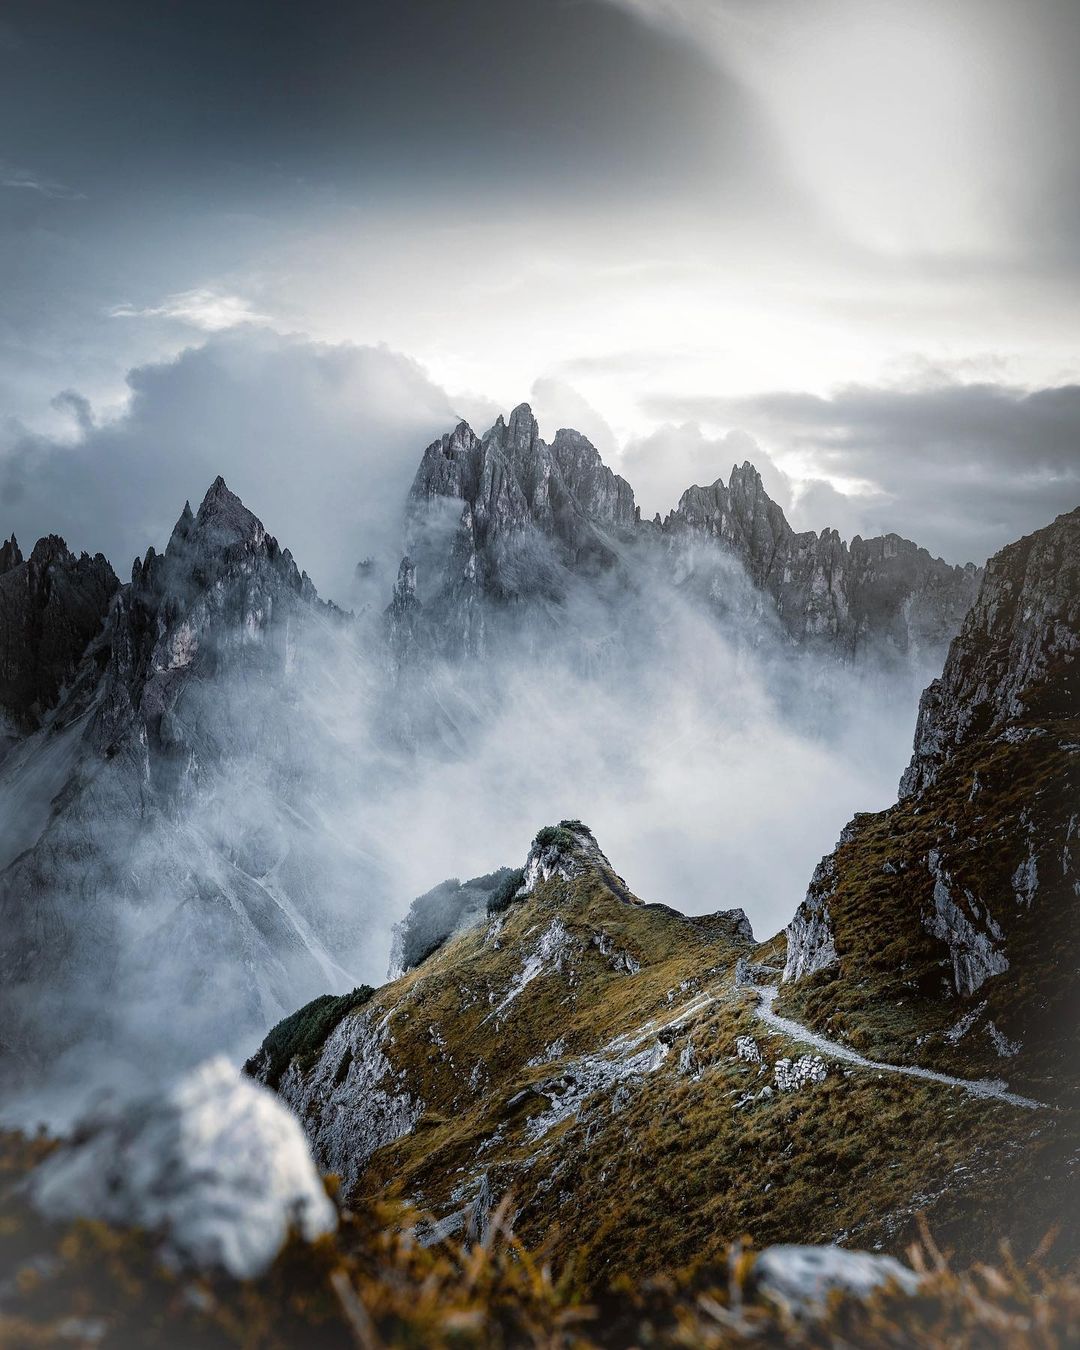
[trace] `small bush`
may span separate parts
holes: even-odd
[[[534,845],[543,848],[553,847],[568,848],[573,847],[576,841],[572,832],[564,823],[557,826],[547,826],[539,830],[534,840]]]
[[[327,1039],[346,1014],[367,1003],[375,992],[371,986],[363,985],[344,995],[322,995],[281,1021],[268,1033],[259,1050],[244,1066],[244,1071],[254,1077],[265,1066],[265,1083],[276,1091],[286,1067],[297,1057],[304,1072],[313,1065]]]
[[[503,912],[509,907],[524,881],[524,868],[519,868],[511,871],[500,886],[489,898],[487,904],[487,914],[495,914]]]

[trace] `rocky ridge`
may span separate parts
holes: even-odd
[[[627,892],[591,834],[577,821],[541,830],[505,904],[444,943],[412,970],[342,1017],[320,1047],[293,1059],[278,1088],[301,1117],[320,1167],[339,1173],[357,1204],[378,1196],[391,1182],[435,1218],[424,1240],[482,1235],[487,1214],[499,1196],[513,1192],[515,1227],[528,1241],[543,1234],[561,1257],[571,1252],[587,1285],[626,1270],[639,1277],[674,1261],[704,1256],[735,1233],[753,1232],[759,1241],[901,1243],[913,1205],[932,1208],[935,1229],[970,1244],[974,1236],[961,1220],[973,1204],[993,1209],[1010,1185],[1024,1185],[1040,1224],[1055,1203],[1034,1169],[1060,1178],[1060,1125],[1003,1100],[958,1093],[945,1081],[889,1076],[819,1051],[810,1054],[756,1017],[757,978],[776,978],[783,938],[757,946],[740,910],[694,920]],[[572,1231],[556,1234],[557,1216],[573,1212]],[[818,1183],[828,1188],[829,1204],[819,1204]],[[250,1068],[261,1076],[264,1057],[255,1056]]]
[[[162,998],[193,1018],[183,1038],[196,1048],[205,1030],[199,1017],[216,1020],[227,1007],[235,1035],[294,1006],[298,989],[312,992],[350,982],[326,950],[344,939],[322,891],[332,882],[311,831],[297,825],[297,746],[289,744],[292,693],[303,679],[305,653],[321,626],[340,622],[292,560],[219,477],[195,513],[186,505],[163,554],[150,549],[112,599],[106,622],[83,660],[51,725],[9,757],[0,789],[13,800],[41,797],[39,814],[27,813],[0,870],[0,999],[8,1057],[29,1067],[92,1035],[110,1041],[114,1014],[127,1033],[143,1024],[159,1037]],[[88,565],[96,596],[101,590],[98,564]],[[43,788],[41,764],[52,766]]]
[[[426,449],[410,493],[407,559],[388,616],[392,637],[399,647],[413,642],[419,624],[431,645],[465,654],[483,652],[489,626],[509,604],[556,602],[565,596],[570,578],[618,568],[628,546],[662,549],[674,574],[684,586],[708,559],[692,559],[693,545],[712,544],[739,563],[756,588],[768,597],[790,641],[826,648],[847,661],[878,653],[893,659],[922,656],[931,664],[953,636],[974,596],[979,574],[974,566],[953,567],[897,535],[844,543],[835,531],[795,533],[750,463],[733,467],[728,483],[686,489],[677,508],[662,521],[642,522],[629,483],[604,466],[596,449],[580,433],[560,429],[550,446],[542,440],[528,404],[522,404],[480,439],[465,422]],[[704,579],[714,592],[726,583]]]
[[[74,555],[57,535],[39,540],[25,560],[14,536],[0,547],[0,719],[6,723],[8,741],[36,730],[59,700],[64,687],[73,680],[88,645],[99,634],[119,582],[104,556]]]
[[[835,530],[795,533],[780,507],[767,496],[759,472],[748,462],[733,467],[727,486],[720,479],[708,487],[689,487],[662,526],[665,534],[676,539],[689,533],[715,540],[740,561],[757,587],[773,598],[782,625],[791,638],[800,644],[827,643],[844,659],[853,660],[878,643],[896,653],[942,649],[956,631],[975,594],[979,574],[975,566],[954,567],[932,557],[925,549],[895,534],[864,540],[858,535],[846,544]]]

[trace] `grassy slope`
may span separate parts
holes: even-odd
[[[1072,882],[1061,867],[1071,823],[1080,811],[1080,717],[1030,724],[1042,734],[1024,742],[979,741],[958,755],[929,790],[882,813],[858,817],[854,837],[835,851],[837,887],[829,905],[840,964],[782,988],[777,1009],[876,1057],[919,1063],[962,1076],[1006,1077],[1011,1085],[1042,1100],[1078,1106],[1076,1036],[1080,1023],[1076,971],[1080,913]],[[920,917],[933,907],[933,884],[926,857],[936,847],[957,891],[969,889],[1007,930],[1010,968],[964,999],[952,993],[947,948],[925,932]],[[1038,840],[1039,888],[1029,909],[1018,903],[1012,877],[1027,855],[1029,837]],[[1022,1049],[1013,1057],[1001,1059],[985,1029],[989,1021]],[[944,1033],[985,1001],[987,1007],[961,1039],[951,1044]]]
[[[839,1345],[898,1350],[916,1344],[935,1350],[975,1348],[1063,1350],[1076,1344],[1080,1299],[1078,1271],[1060,1273],[1040,1259],[1018,1261],[1004,1253],[992,1267],[955,1272],[929,1244],[913,1253],[916,1267],[930,1272],[915,1299],[888,1288],[869,1300],[835,1299],[821,1320],[796,1324],[782,1307],[768,1304],[753,1285],[752,1254],[739,1247],[719,1253],[719,1260],[636,1285],[621,1282],[584,1304],[569,1281],[557,1279],[543,1256],[529,1250],[501,1223],[486,1242],[467,1248],[449,1241],[426,1249],[411,1236],[416,1216],[388,1203],[345,1210],[338,1234],[307,1245],[294,1238],[262,1280],[243,1283],[166,1266],[149,1236],[85,1221],[54,1227],[40,1224],[12,1188],[51,1145],[0,1132],[0,1270],[6,1279],[0,1315],[0,1343],[8,1350],[90,1346],[106,1350],[140,1347],[348,1350],[353,1347],[447,1350],[494,1350],[531,1346],[548,1350],[622,1350],[629,1345],[708,1350],[799,1345],[811,1350],[833,1350]]]
[[[375,994],[367,1014],[390,1013],[386,1055],[427,1108],[414,1132],[375,1154],[356,1188],[357,1198],[379,1196],[388,1186],[442,1216],[468,1203],[485,1175],[490,1196],[513,1195],[517,1230],[527,1243],[548,1243],[559,1261],[571,1260],[583,1288],[594,1289],[622,1272],[641,1277],[686,1261],[708,1259],[744,1233],[756,1241],[831,1241],[903,1249],[918,1211],[925,1211],[962,1254],[990,1251],[1003,1232],[1033,1245],[1056,1217],[1074,1123],[1071,1118],[970,1099],[955,1089],[833,1065],[825,1084],[736,1108],[737,1101],[772,1079],[734,1056],[735,1035],[754,1034],[770,1061],[799,1052],[787,1039],[768,1036],[753,1016],[753,994],[735,988],[734,962],[749,949],[735,938],[704,937],[704,927],[661,907],[626,905],[595,873],[573,883],[554,880],[508,911],[496,935],[482,928],[453,940],[419,969]],[[587,1100],[578,1113],[535,1140],[529,1125],[547,1110],[573,1060],[655,1019],[669,1019],[704,990],[714,998],[684,1025],[664,1033],[672,1050],[657,1071]],[[491,1015],[554,920],[566,926],[572,945],[561,967],[536,976],[497,1019]],[[642,965],[637,974],[615,969],[592,940],[600,934]],[[556,1062],[534,1063],[558,1036],[563,1042]],[[693,1043],[693,1072],[679,1070],[686,1043]],[[777,958],[776,942],[750,953],[757,959]],[[1007,1197],[1025,1195],[1021,1214]]]

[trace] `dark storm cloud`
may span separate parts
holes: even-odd
[[[65,180],[99,175],[120,189],[148,168],[155,182],[222,188],[246,195],[267,178],[291,178],[298,191],[393,179],[409,198],[456,181],[462,190],[531,175],[601,191],[632,173],[640,190],[699,171],[703,148],[716,169],[715,139],[725,155],[753,163],[753,115],[737,87],[675,47],[657,41],[624,16],[596,6],[550,0],[366,0],[362,3],[320,0],[301,6],[242,0],[149,5],[127,0],[101,5],[35,0],[7,6],[7,22],[22,48],[8,63],[0,100],[23,159]]]
[[[317,327],[305,307],[307,281],[293,261],[312,237],[329,238],[361,258],[394,237],[407,239],[392,265],[406,279],[411,255],[432,248],[431,231],[550,216],[550,250],[574,248],[583,222],[605,214],[615,236],[643,203],[696,201],[698,212],[750,210],[755,201],[804,220],[806,212],[785,193],[759,113],[737,83],[613,9],[563,0],[315,0],[302,6],[250,0],[85,4],[72,0],[17,0],[5,6],[0,57],[0,112],[12,181],[40,188],[0,191],[0,409],[28,420],[44,410],[57,390],[71,384],[103,394],[132,366],[171,349],[161,335],[110,322],[113,312],[166,317],[167,299],[210,287],[230,291],[263,313],[266,291],[284,300],[287,327]],[[380,317],[364,325],[363,295],[355,302],[356,326],[333,329],[378,342],[389,336]],[[434,325],[453,321],[436,309]]]
[[[982,561],[990,552],[1080,503],[1080,386],[1071,385],[1028,391],[1001,384],[979,383],[916,389],[849,387],[827,397],[795,392],[772,392],[745,399],[663,399],[650,409],[658,415],[701,419],[709,424],[742,427],[774,450],[802,452],[822,477],[866,481],[878,492],[846,497],[819,483],[802,502],[803,513],[833,512],[815,525],[832,524],[846,533],[897,531],[952,559]]]
[[[5,537],[13,531],[27,548],[44,533],[62,533],[75,550],[104,551],[122,576],[148,545],[163,547],[186,499],[197,502],[219,472],[325,591],[347,603],[350,571],[365,554],[396,564],[401,506],[425,444],[457,419],[446,397],[412,362],[385,349],[323,345],[248,328],[216,337],[168,362],[134,369],[128,377],[132,395],[129,411],[117,419],[98,424],[86,399],[70,391],[59,399],[79,427],[74,443],[26,435],[0,463],[0,527]]]

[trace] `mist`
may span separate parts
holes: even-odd
[[[276,1021],[317,995],[385,981],[393,926],[416,896],[450,876],[465,878],[522,863],[536,829],[565,817],[583,819],[635,894],[694,914],[741,907],[762,940],[789,921],[818,862],[854,812],[887,806],[909,755],[917,698],[943,653],[867,656],[856,669],[795,646],[739,564],[709,541],[673,544],[652,532],[618,548],[614,566],[572,573],[559,563],[546,536],[529,528],[501,563],[526,598],[488,607],[484,651],[471,655],[430,643],[402,667],[387,629],[388,578],[369,576],[366,604],[347,615],[297,596],[218,616],[161,732],[162,749],[147,778],[139,750],[103,760],[87,739],[95,707],[66,729],[41,731],[0,765],[0,797],[21,806],[4,816],[5,884],[15,903],[31,894],[53,967],[7,1002],[6,1042],[13,1047],[47,1027],[52,1049],[27,1061],[34,1089],[5,1099],[7,1116],[63,1122],[90,1089],[134,1092],[219,1050],[241,1062]],[[417,562],[419,602],[437,608],[437,578],[460,503],[440,500],[407,542]],[[344,554],[349,544],[327,539],[324,549]],[[258,633],[251,614],[274,616]]]

